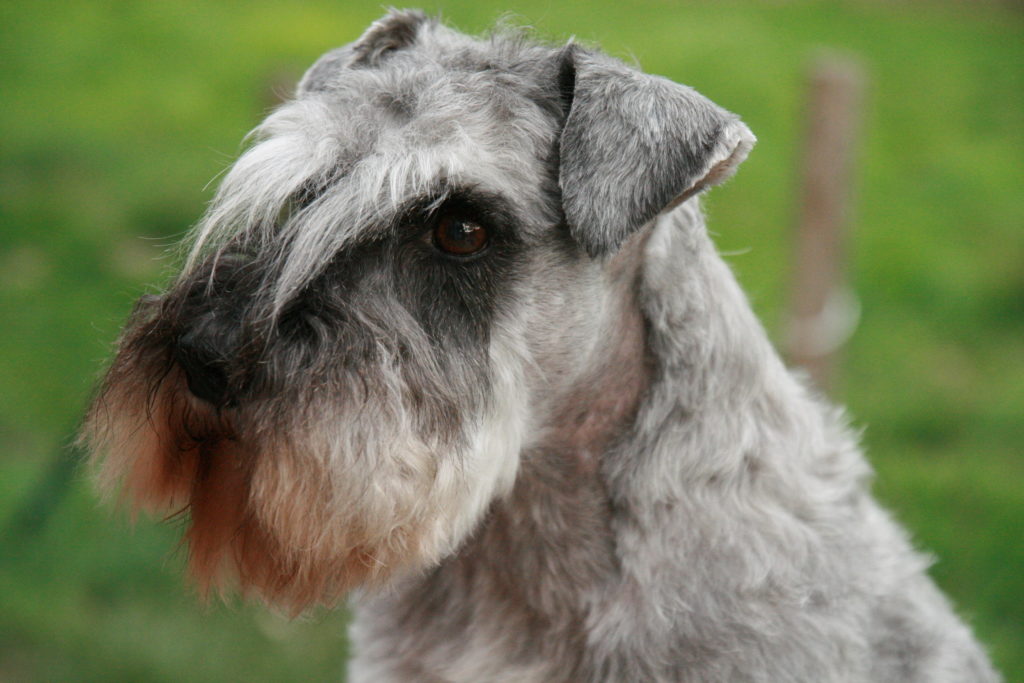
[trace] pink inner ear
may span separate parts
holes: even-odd
[[[748,149],[743,149],[742,146],[737,146],[727,158],[712,166],[708,173],[698,184],[702,187],[706,187],[719,184],[729,178],[748,153]]]
[[[724,133],[732,147],[727,156],[711,165],[708,171],[691,186],[682,193],[666,207],[666,211],[676,207],[691,197],[709,187],[720,184],[733,175],[738,167],[746,158],[755,143],[756,139],[745,125],[737,122],[731,125],[729,130]]]

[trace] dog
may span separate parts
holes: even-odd
[[[688,87],[644,73],[578,43],[550,46],[508,29],[482,40],[465,36],[418,12],[392,10],[353,43],[324,55],[304,75],[294,95],[255,130],[255,142],[230,170],[190,241],[182,270],[163,293],[139,299],[87,417],[83,434],[105,490],[121,492],[137,509],[188,515],[189,570],[202,592],[239,590],[293,614],[352,597],[353,681],[995,681],[986,656],[925,573],[927,563],[867,491],[870,472],[840,411],[828,406],[784,367],[707,233],[697,195],[731,176],[756,141],[744,122]]]

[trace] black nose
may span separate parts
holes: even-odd
[[[175,358],[185,374],[188,388],[193,395],[219,408],[232,405],[233,401],[229,391],[227,369],[228,361],[227,356],[203,327],[198,327],[179,337],[175,349]]]

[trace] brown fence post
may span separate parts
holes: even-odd
[[[806,131],[802,172],[801,207],[795,242],[795,260],[785,347],[791,362],[805,368],[821,390],[828,391],[831,385],[836,353],[856,325],[858,310],[855,298],[845,284],[845,233],[847,228],[851,170],[864,82],[863,70],[853,59],[830,55],[818,58],[812,64],[809,76]]]

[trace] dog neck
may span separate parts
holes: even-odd
[[[729,566],[739,592],[745,580],[756,586],[763,581],[756,558],[770,539],[751,534],[736,542],[743,529],[721,526],[732,518],[716,511],[742,491],[770,507],[799,507],[791,516],[813,510],[805,492],[816,488],[805,474],[789,472],[790,487],[776,473],[783,468],[800,468],[801,449],[825,440],[805,392],[785,371],[730,272],[713,249],[695,200],[660,218],[608,272],[621,275],[622,293],[602,349],[609,361],[569,384],[545,439],[524,451],[513,491],[497,501],[462,549],[428,574],[365,606],[357,641],[394,643],[386,633],[401,630],[404,661],[425,663],[427,670],[518,671],[522,680],[585,680],[592,675],[603,637],[610,648],[670,648],[679,634],[663,623],[663,595],[683,594],[687,605],[713,604],[701,566]],[[453,652],[442,643],[479,642],[481,647],[454,662],[437,659]],[[610,644],[623,633],[657,634],[659,641]],[[611,680],[643,679],[635,675],[611,676]]]
[[[580,476],[596,475],[603,453],[631,428],[643,395],[650,384],[654,363],[648,351],[646,323],[637,298],[644,245],[650,233],[645,229],[633,236],[605,265],[610,290],[605,305],[606,313],[599,344],[591,351],[585,372],[556,395],[551,412],[552,416],[541,441],[532,451],[551,454]],[[523,468],[528,472],[530,464],[528,459]]]
[[[456,562],[461,571],[491,585],[494,593],[549,619],[566,643],[582,635],[584,593],[616,572],[609,492],[602,471],[603,455],[632,438],[636,417],[653,378],[655,364],[648,351],[648,327],[637,296],[645,246],[651,230],[637,232],[604,266],[609,283],[601,342],[591,350],[584,365],[588,369],[552,397],[551,418],[540,440],[522,452],[517,480],[510,495],[495,502],[476,535],[467,543]],[[525,574],[543,578],[534,582],[523,582]]]

